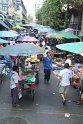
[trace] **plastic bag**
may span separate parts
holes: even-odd
[[[22,97],[22,93],[21,88],[18,94],[18,98],[21,99]]]

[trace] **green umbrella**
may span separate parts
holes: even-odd
[[[56,45],[57,48],[62,50],[74,53],[79,54],[82,52],[83,52],[83,42],[75,42],[71,43],[67,43]]]
[[[45,36],[50,39],[58,39],[56,38],[61,39],[63,38],[58,34],[60,33],[58,33],[54,32],[56,33],[51,33]]]
[[[81,33],[80,32],[79,37],[82,37],[83,35],[83,33]]]
[[[61,32],[53,33],[49,34],[49,38],[52,38],[50,39],[54,38],[58,39],[56,38],[62,39],[60,38],[71,39],[81,39],[79,37],[71,33],[63,31],[59,31]]]
[[[79,37],[71,33],[67,32],[60,32],[59,34],[62,38],[69,39],[79,39]]]

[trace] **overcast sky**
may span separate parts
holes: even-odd
[[[42,3],[40,2],[44,0],[23,0],[24,2],[24,4],[27,10],[27,15],[32,14],[36,13],[35,12],[35,4],[40,4]]]

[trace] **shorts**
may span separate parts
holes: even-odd
[[[63,94],[67,94],[68,90],[69,90],[69,86],[60,86],[59,89],[59,93],[61,94],[65,93]]]

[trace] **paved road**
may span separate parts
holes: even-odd
[[[57,82],[56,79],[52,73],[51,77],[50,84],[44,84],[43,79],[43,69],[41,64],[40,75],[40,81],[39,85],[36,86],[35,91],[35,101],[33,102],[31,101],[31,97],[28,97],[26,93],[24,95],[20,102],[20,104],[21,106],[16,108],[12,108],[11,103],[11,99],[9,86],[9,82],[7,78],[4,80],[3,84],[0,85],[0,124],[79,124],[83,124],[83,105],[77,105],[72,101],[77,100],[77,97],[76,90],[72,88],[70,88],[69,96],[69,100],[71,100],[71,102],[68,102],[66,106],[63,106],[61,102],[60,96],[58,92],[58,89],[56,83]],[[68,118],[65,117],[65,113],[70,113],[70,117]]]

